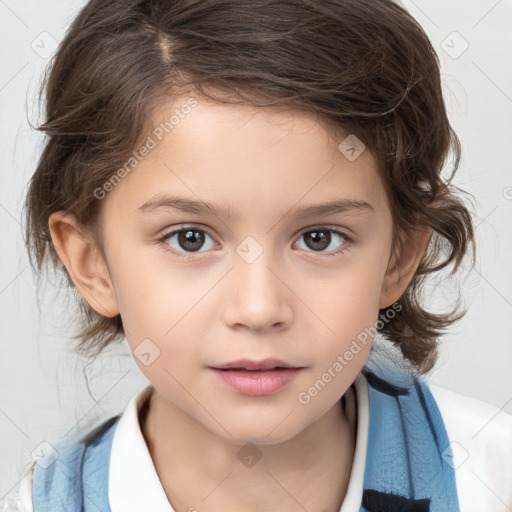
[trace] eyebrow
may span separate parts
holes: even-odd
[[[155,212],[161,210],[172,209],[191,214],[204,215],[212,215],[229,220],[236,216],[237,212],[232,210],[228,205],[218,205],[211,203],[189,199],[184,197],[163,195],[160,194],[151,198],[136,210],[143,214]],[[366,213],[375,211],[372,205],[365,201],[353,199],[335,199],[335,200],[303,207],[294,211],[291,215],[298,218],[305,217],[311,217],[323,215],[358,213]]]

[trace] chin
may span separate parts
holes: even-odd
[[[232,436],[230,436],[223,430],[216,429],[217,433],[223,437],[227,441],[231,443],[243,446],[249,443],[262,446],[269,446],[281,444],[286,442],[300,434],[302,430],[299,426],[290,424],[286,425],[280,425],[284,418],[273,418],[268,421],[260,421],[256,423],[253,420],[246,423],[239,421],[230,428],[226,424],[226,428]]]

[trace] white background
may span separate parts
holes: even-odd
[[[42,296],[41,316],[38,312],[34,281],[22,241],[21,210],[27,182],[34,170],[41,147],[42,135],[31,130],[26,119],[37,125],[35,99],[43,69],[47,61],[31,47],[41,43],[41,33],[48,32],[57,42],[61,40],[70,21],[84,2],[65,0],[0,0],[0,19],[2,38],[2,66],[0,70],[1,148],[0,227],[3,245],[0,267],[0,304],[2,333],[0,367],[0,499],[16,486],[22,467],[30,461],[32,452],[43,440],[53,440],[78,425],[82,427],[123,410],[130,398],[147,383],[124,345],[106,355],[87,368],[70,350],[66,325],[68,301],[57,289]],[[418,0],[402,2],[428,33],[440,55],[446,101],[451,121],[462,142],[463,158],[455,183],[475,196],[478,251],[477,265],[460,284],[469,313],[443,339],[442,354],[436,370],[427,378],[432,382],[493,404],[512,413],[512,267],[511,263],[512,245],[512,30],[512,1],[478,0],[464,1]],[[432,307],[440,307],[457,292],[454,284],[434,286]]]

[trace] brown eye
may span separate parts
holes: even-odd
[[[299,240],[304,238],[304,244],[307,250],[319,253],[328,253],[325,255],[336,255],[345,250],[346,247],[352,240],[346,235],[336,230],[330,229],[326,227],[321,227],[314,229],[310,229],[301,233]]]
[[[310,231],[304,234],[304,239],[308,247],[314,250],[324,250],[330,245],[332,237],[329,231],[321,230],[316,230],[314,231]]]
[[[182,230],[177,232],[178,236],[177,241],[180,247],[188,251],[197,252],[201,248],[204,243],[205,237],[203,232],[199,230],[193,229],[195,230]]]
[[[174,230],[173,230],[160,237],[159,242],[163,244],[165,250],[176,254],[183,257],[191,257],[189,253],[201,253],[206,251],[200,251],[206,244],[206,250],[215,247],[215,243],[210,235],[205,230],[193,227],[186,227]],[[212,241],[209,248],[207,242],[208,237]]]

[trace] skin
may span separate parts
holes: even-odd
[[[432,232],[424,228],[405,238],[402,254],[392,251],[392,216],[374,158],[368,149],[352,162],[337,148],[341,140],[333,140],[315,115],[306,112],[217,104],[203,99],[102,201],[101,225],[105,259],[95,242],[70,214],[56,212],[49,221],[54,246],[81,294],[97,312],[108,317],[121,313],[129,347],[140,369],[155,388],[142,430],[164,490],[175,511],[227,511],[338,511],[347,490],[356,439],[356,420],[344,414],[340,398],[359,374],[371,348],[371,339],[307,405],[297,399],[347,350],[360,333],[377,322],[379,309],[394,304],[408,287]],[[259,360],[272,356],[304,368],[290,384],[270,396],[246,396],[227,387],[207,366],[244,358]],[[237,214],[230,218],[165,209],[143,215],[138,209],[154,195],[163,193],[229,206]],[[293,218],[296,209],[336,198],[367,201],[374,210]],[[179,242],[177,235],[158,243],[159,236],[189,224],[204,231],[204,245],[194,252]],[[303,230],[328,227],[353,237],[352,243],[331,233],[331,243],[323,250]],[[148,366],[134,352],[145,338],[161,352]],[[236,455],[246,444],[262,457],[253,467],[245,467]],[[236,252],[250,235],[255,242],[249,250],[261,249],[261,254],[249,263]],[[155,127],[189,98],[184,96],[171,105],[163,105],[154,119]],[[188,261],[177,254],[192,255]]]

